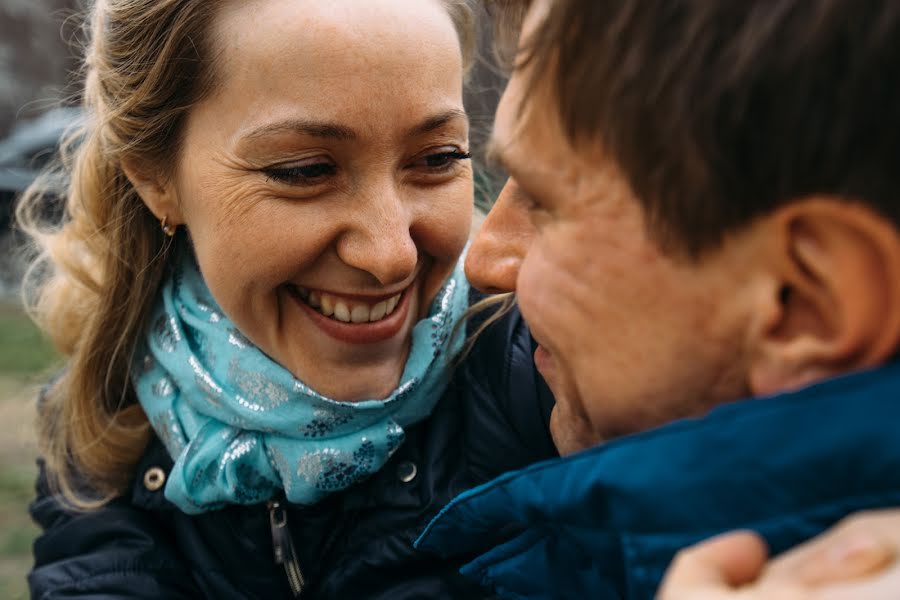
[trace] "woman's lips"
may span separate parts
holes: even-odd
[[[387,340],[398,334],[403,328],[409,313],[413,286],[411,285],[402,292],[391,313],[378,320],[370,322],[346,322],[325,315],[316,308],[310,305],[298,288],[294,286],[286,286],[288,294],[310,319],[315,324],[325,333],[331,337],[340,341],[357,344],[366,344],[375,343]],[[379,299],[379,302],[370,302],[370,306],[389,301],[386,299]]]

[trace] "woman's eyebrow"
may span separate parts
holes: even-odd
[[[357,133],[351,128],[341,124],[332,122],[297,119],[288,119],[264,125],[254,129],[241,137],[241,141],[248,141],[272,135],[277,135],[287,133],[301,134],[313,137],[334,139],[341,141],[351,141],[358,138]],[[437,129],[456,119],[467,119],[466,113],[459,109],[452,109],[429,117],[411,128],[406,132],[407,137],[414,137]]]
[[[242,136],[242,140],[250,140],[268,136],[286,133],[293,133],[322,138],[327,138],[345,141],[357,139],[357,133],[350,128],[336,123],[315,121],[299,119],[288,119],[259,127]]]
[[[409,129],[407,133],[407,137],[413,137],[433,131],[443,126],[452,121],[460,118],[468,122],[468,118],[464,110],[457,109],[451,109],[427,118],[418,124]]]

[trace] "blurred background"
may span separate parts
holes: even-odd
[[[35,474],[34,403],[37,389],[59,363],[51,347],[23,313],[18,299],[19,283],[24,266],[18,247],[22,239],[12,231],[12,200],[30,181],[36,172],[51,157],[61,130],[73,116],[73,111],[64,107],[74,85],[72,74],[77,66],[75,43],[78,31],[75,0],[0,0],[0,599],[28,598],[24,577],[31,565],[30,548],[37,530],[29,520],[26,509],[32,495]]]
[[[28,517],[27,506],[32,497],[35,474],[35,398],[40,387],[62,364],[50,345],[24,313],[19,298],[21,278],[26,267],[22,251],[23,237],[16,232],[13,216],[15,198],[53,157],[61,134],[80,114],[77,108],[79,46],[83,42],[81,11],[86,0],[0,0],[0,600],[27,598],[25,576],[31,566],[31,544],[38,531]],[[476,203],[486,211],[496,192],[498,177],[485,169],[479,159],[503,82],[489,51],[484,51],[471,77],[465,100],[472,124],[472,141],[476,164]],[[491,28],[482,14],[482,49],[489,48]]]

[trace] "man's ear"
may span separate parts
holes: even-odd
[[[183,217],[174,187],[170,179],[161,177],[156,170],[148,170],[138,165],[137,161],[126,159],[121,162],[123,171],[149,210],[161,221],[165,218],[168,225],[176,226],[183,223]]]
[[[890,359],[900,347],[900,233],[887,219],[860,205],[833,199],[815,198],[792,203],[764,218],[761,227],[769,241],[766,260],[767,292],[757,306],[763,316],[753,326],[749,383],[754,394],[761,395],[804,386],[817,380],[877,365]]]

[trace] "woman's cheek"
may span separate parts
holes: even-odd
[[[474,204],[471,180],[460,182],[459,186],[454,186],[453,192],[448,194],[442,203],[432,211],[432,229],[436,231],[439,237],[438,246],[432,255],[445,261],[455,263],[468,241],[472,220]]]

